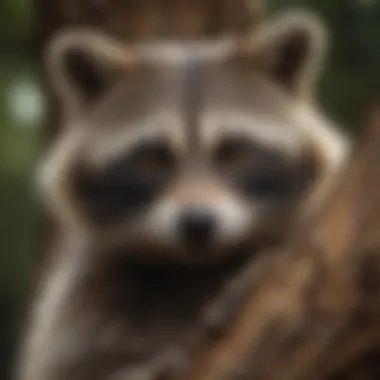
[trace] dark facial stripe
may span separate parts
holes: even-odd
[[[194,152],[197,148],[199,140],[199,118],[202,101],[202,79],[204,71],[202,65],[199,61],[189,61],[186,65],[183,72],[182,104],[183,110],[183,116],[186,130],[188,134],[188,139],[190,150]]]
[[[142,143],[135,149],[111,163],[104,169],[95,173],[83,167],[76,168],[73,186],[74,191],[81,201],[84,210],[93,222],[100,225],[117,222],[127,218],[132,218],[143,211],[155,199],[165,186],[171,177],[175,164],[174,157],[165,141]]]

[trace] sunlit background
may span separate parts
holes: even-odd
[[[19,324],[28,288],[29,269],[35,255],[35,244],[37,225],[36,211],[38,206],[33,191],[33,176],[39,152],[39,132],[45,109],[44,100],[39,83],[39,69],[30,44],[33,37],[33,14],[29,0],[0,0],[0,253],[0,379],[9,379],[9,372],[19,331]],[[352,130],[366,103],[374,91],[380,93],[380,0],[268,0],[269,12],[278,12],[289,6],[300,6],[315,9],[329,26],[331,35],[331,45],[327,68],[321,80],[319,94],[320,102],[327,113],[348,131]]]

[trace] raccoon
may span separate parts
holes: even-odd
[[[319,23],[304,14],[292,14],[268,23],[255,36],[183,43],[167,42],[124,46],[94,31],[75,30],[64,33],[52,43],[48,60],[52,78],[65,110],[65,122],[61,134],[44,159],[40,175],[42,192],[62,231],[64,252],[48,275],[49,281],[36,305],[36,312],[25,348],[21,379],[100,379],[127,378],[155,379],[162,375],[169,377],[186,367],[187,350],[200,328],[199,322],[212,301],[220,298],[227,276],[236,277],[261,247],[280,243],[298,210],[316,205],[344,158],[348,145],[345,139],[329,125],[311,103],[310,96],[323,54],[324,38]],[[87,57],[87,76],[76,77],[69,65],[79,54]],[[124,80],[114,82],[122,71]]]
[[[305,100],[320,52],[322,35],[316,25],[306,21],[304,16],[293,17],[291,21],[288,16],[269,27],[253,42],[226,40],[213,43],[137,45],[126,49],[92,32],[72,32],[60,37],[53,46],[53,77],[67,110],[67,125],[44,161],[41,174],[43,192],[64,226],[83,230],[107,244],[125,243],[141,251],[170,253],[205,259],[217,256],[232,247],[263,234],[273,234],[288,224],[289,213],[304,195],[324,183],[339,164],[344,155],[346,143]],[[78,78],[72,84],[61,64],[76,50],[97,55],[99,59],[93,63],[108,65],[116,60],[122,65],[130,65],[124,80],[105,92],[106,80],[101,83],[95,72],[92,78]],[[87,99],[85,89],[98,86],[98,92],[106,95],[98,99]],[[275,62],[257,63],[265,54]],[[80,84],[85,91],[77,91]]]

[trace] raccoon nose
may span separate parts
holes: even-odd
[[[212,240],[216,225],[214,216],[209,210],[201,209],[194,209],[187,212],[182,216],[180,223],[180,232],[183,238],[187,245],[195,246],[199,246],[206,245]]]

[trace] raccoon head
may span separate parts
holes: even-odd
[[[279,238],[284,234],[301,202],[325,173],[321,152],[325,141],[331,139],[327,128],[311,114],[299,111],[299,104],[312,87],[321,56],[321,33],[315,22],[304,16],[287,16],[266,25],[254,38],[205,42],[148,44],[125,47],[94,31],[67,31],[52,42],[48,61],[56,88],[66,112],[61,135],[43,162],[41,184],[51,207],[65,228],[83,231],[104,244],[125,247],[131,252],[207,259],[228,255],[266,239]],[[327,148],[327,163],[333,167],[338,159]]]

